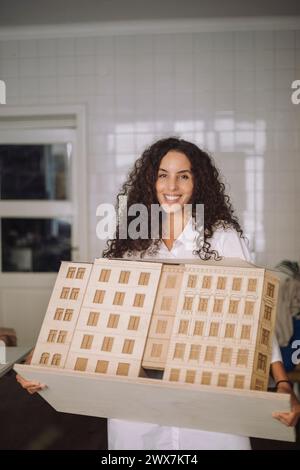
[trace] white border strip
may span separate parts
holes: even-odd
[[[213,32],[236,31],[244,31],[295,30],[300,29],[300,16],[284,16],[282,17],[253,17],[221,18],[169,20],[147,20],[119,22],[76,23],[72,24],[48,25],[34,25],[22,27],[0,27],[0,40],[8,40],[12,39],[16,40],[40,38],[55,38],[100,36],[115,35],[182,33]]]

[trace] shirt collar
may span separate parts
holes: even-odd
[[[174,242],[175,243],[180,243],[185,245],[188,244],[192,243],[192,245],[195,241],[196,236],[197,238],[198,233],[194,226],[193,218],[191,216],[190,218],[184,229],[179,236]]]
[[[169,251],[164,242],[162,240],[160,246],[160,250],[165,251],[169,253],[172,253],[174,249],[178,248],[180,246],[184,246],[185,249],[190,249],[192,252],[195,248],[195,242],[198,235],[198,233],[194,226],[193,218],[191,216],[189,220],[187,223],[184,228],[184,229],[179,236],[174,242],[171,250]]]

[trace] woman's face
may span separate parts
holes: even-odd
[[[184,207],[184,205],[191,202],[194,184],[190,161],[185,154],[174,150],[171,150],[163,157],[160,163],[156,185],[156,194],[159,202],[166,212],[176,212]]]

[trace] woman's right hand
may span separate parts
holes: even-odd
[[[46,388],[46,385],[40,383],[36,381],[29,381],[18,374],[17,373],[16,378],[17,382],[26,390],[31,394],[33,394]],[[26,358],[25,363],[26,364],[30,364],[31,362],[34,351],[34,349],[33,349]]]
[[[33,394],[46,388],[46,385],[40,383],[35,381],[31,381],[27,380],[18,374],[17,373],[16,378],[17,382],[26,390],[31,394]]]

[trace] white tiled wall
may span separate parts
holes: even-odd
[[[193,141],[211,152],[223,173],[235,206],[250,239],[257,262],[272,265],[284,258],[299,260],[300,232],[300,107],[291,103],[291,81],[300,78],[300,31],[277,31],[251,32],[207,32],[191,34],[116,35],[83,38],[10,40],[0,42],[0,77],[7,82],[7,105],[29,105],[86,103],[88,119],[88,145],[87,162],[89,193],[88,198],[90,257],[99,256],[103,245],[95,238],[96,208],[100,202],[111,202],[129,167],[145,146],[160,136],[178,135]]]

